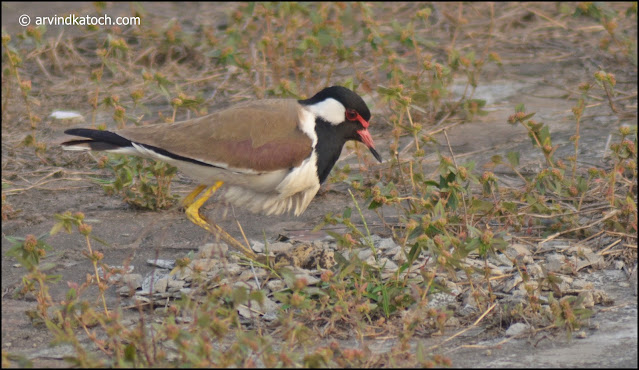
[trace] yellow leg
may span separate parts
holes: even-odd
[[[184,198],[182,201],[182,205],[186,208],[187,208],[191,205],[192,205],[196,197],[205,189],[206,189],[206,185],[201,184]]]
[[[258,257],[247,247],[239,242],[220,227],[214,223],[210,222],[200,214],[199,209],[223,184],[223,181],[219,181],[207,189],[201,197],[195,201],[193,200],[207,187],[203,185],[200,185],[184,199],[183,204],[187,207],[185,211],[188,219],[195,224],[217,236],[235,248],[241,250],[248,258],[255,259]]]

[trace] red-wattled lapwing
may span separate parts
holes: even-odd
[[[157,159],[174,165],[201,184],[183,200],[187,216],[195,224],[221,237],[254,258],[253,253],[213,223],[214,231],[204,217],[200,216],[199,209],[224,182],[229,186],[224,198],[232,204],[245,207],[251,211],[268,215],[289,212],[299,215],[305,210],[334,166],[346,141],[353,140],[364,143],[378,161],[382,162],[368,130],[371,115],[367,106],[359,95],[345,87],[333,86],[322,90],[311,98],[306,100],[274,99],[247,101],[202,117],[171,124],[129,128],[113,132],[82,128],[65,130],[66,134],[87,138],[68,141],[61,144],[66,150],[91,150],[133,155]],[[196,197],[206,189],[205,193],[196,201]]]

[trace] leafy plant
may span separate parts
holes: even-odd
[[[145,209],[156,210],[169,208],[178,197],[170,194],[171,181],[177,172],[176,168],[163,162],[121,155],[110,155],[106,162],[101,162],[115,174],[115,179],[93,179],[102,185],[107,194],[118,194],[129,204]]]

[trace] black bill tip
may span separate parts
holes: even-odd
[[[371,147],[369,147],[370,152],[371,152],[376,159],[381,163],[382,163],[382,158],[378,152],[377,152],[375,148]]]

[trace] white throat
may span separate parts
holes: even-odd
[[[333,125],[338,125],[344,121],[346,109],[341,103],[336,100],[332,98],[327,99],[318,103],[306,106],[307,109],[311,111],[314,115],[323,119]]]

